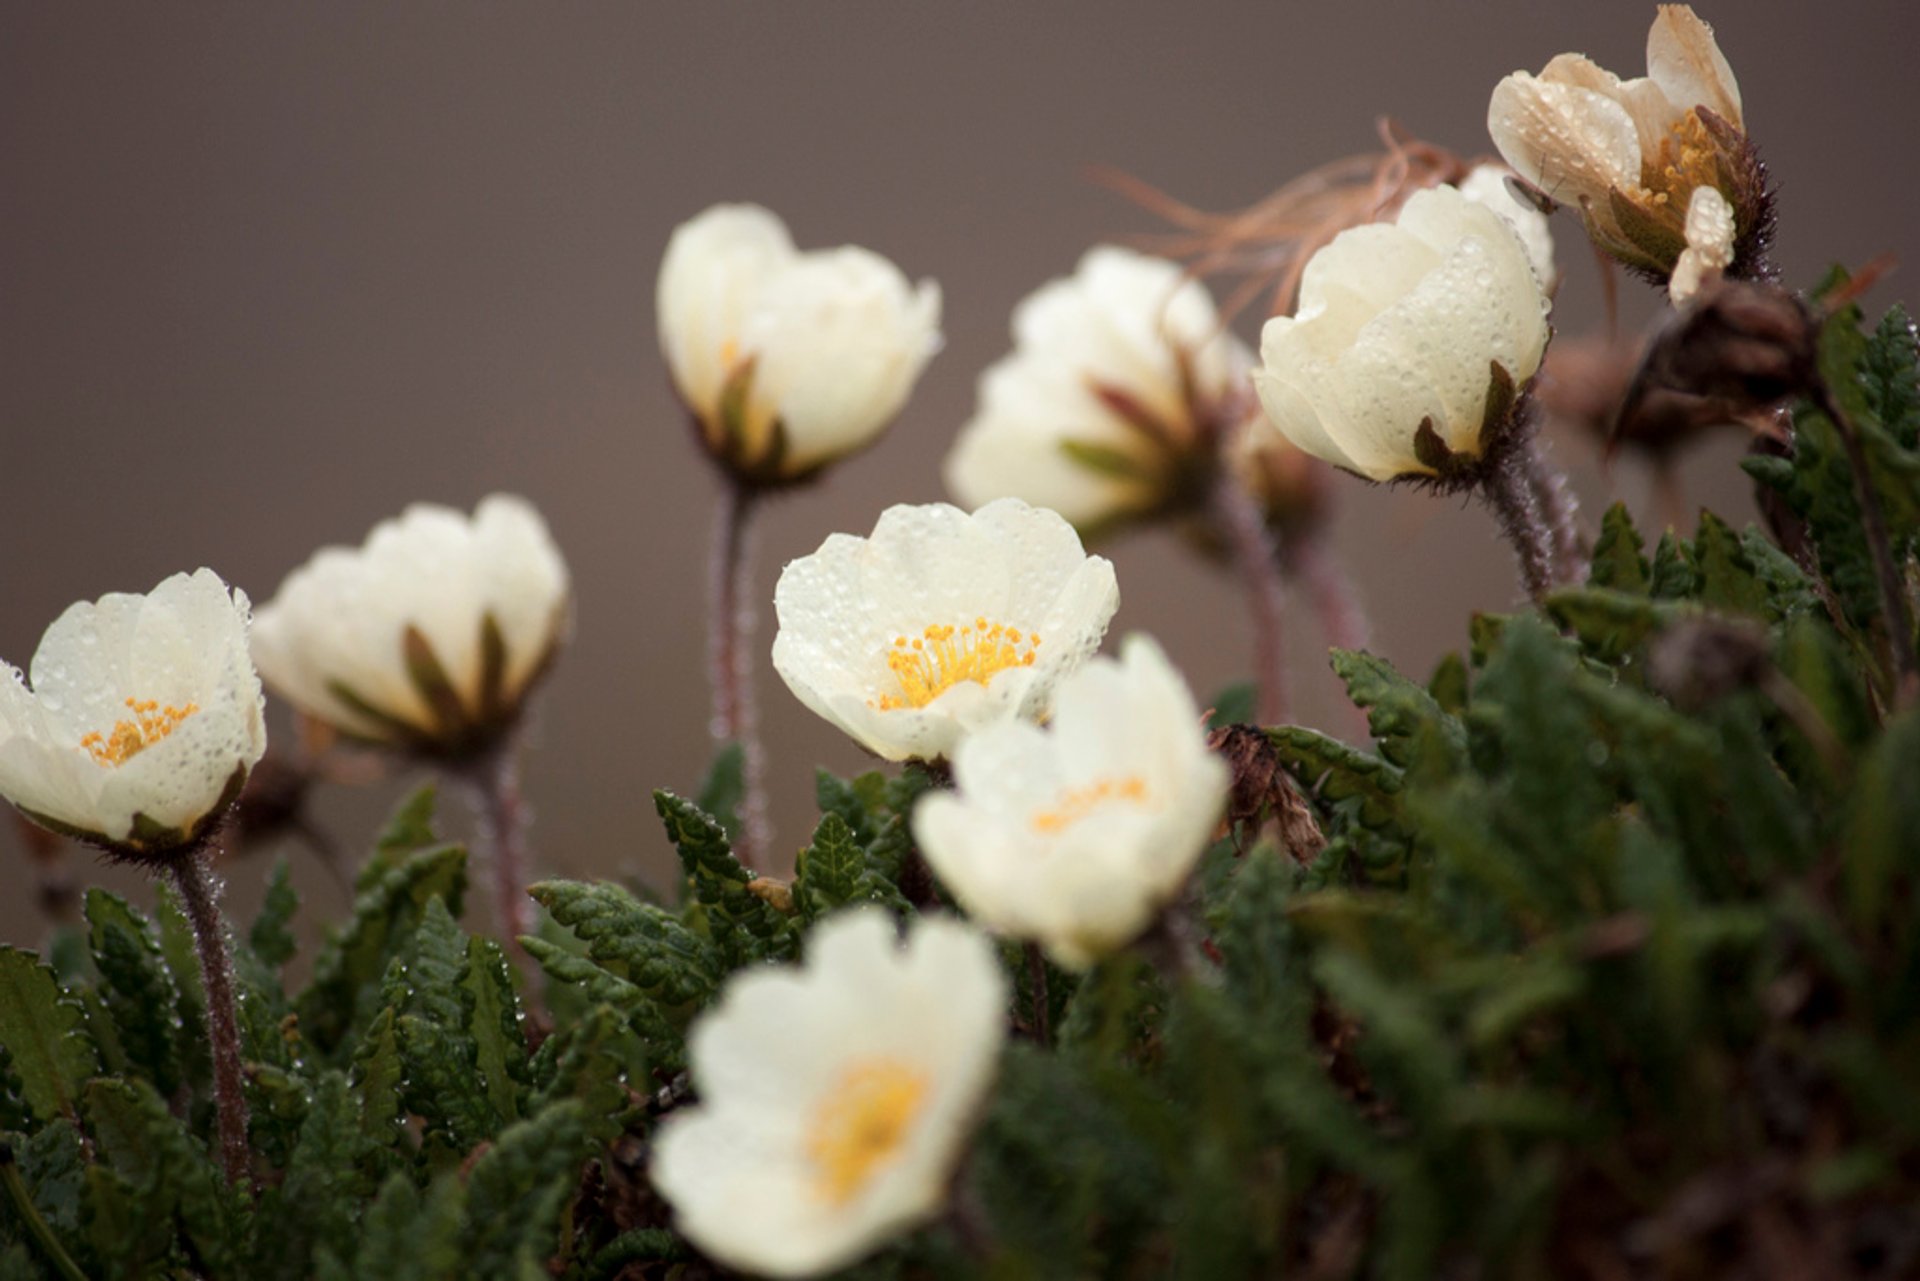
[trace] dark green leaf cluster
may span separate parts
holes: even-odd
[[[248,1079],[254,1187],[228,1187],[208,1146],[214,1129],[199,974],[178,910],[164,897],[158,924],[112,894],[89,892],[80,950],[62,974],[15,949],[0,949],[0,1277],[408,1278],[547,1277],[553,1264],[581,1267],[617,1233],[604,1224],[569,1221],[589,1163],[636,1110],[626,1073],[642,1060],[618,1015],[600,1003],[530,1053],[524,1007],[499,944],[464,932],[455,918],[465,883],[465,851],[433,836],[431,789],[404,806],[360,875],[353,912],[325,941],[304,990],[288,993],[280,976],[293,955],[296,902],[282,868],[274,871],[263,911],[235,946]]]

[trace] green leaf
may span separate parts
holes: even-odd
[[[96,888],[87,890],[84,907],[95,965],[101,979],[100,990],[119,1042],[133,1065],[164,1094],[171,1095],[180,1083],[177,1012],[178,992],[147,920],[118,897]]]
[[[1920,335],[1905,308],[1896,304],[1882,318],[1860,359],[1858,371],[1865,403],[1874,418],[1901,448],[1912,450],[1920,447]]]
[[[1418,748],[1430,747],[1436,768],[1446,769],[1464,758],[1465,734],[1461,723],[1446,712],[1428,691],[1399,673],[1385,660],[1368,653],[1335,649],[1330,651],[1332,667],[1346,685],[1351,701],[1368,712],[1369,726],[1378,744],[1381,757],[1403,769],[1413,764]]]
[[[185,1237],[213,1276],[236,1276],[236,1242],[241,1230],[239,1193],[229,1189],[204,1150],[169,1111],[165,1103],[147,1083],[103,1078],[90,1081],[85,1088],[83,1110],[103,1165],[124,1184],[130,1198],[122,1208],[139,1220],[167,1222],[177,1214]]]
[[[468,1268],[463,1249],[467,1184],[452,1173],[434,1180],[423,1196],[406,1174],[396,1174],[386,1180],[361,1223],[351,1270],[338,1273],[342,1281],[460,1281],[481,1275]],[[344,1250],[350,1239],[335,1243]]]
[[[1709,512],[1702,511],[1694,545],[1700,581],[1699,600],[1708,607],[1726,612],[1772,617],[1777,615],[1766,587],[1755,574],[1742,541],[1727,524]]]
[[[1451,716],[1459,717],[1464,713],[1470,698],[1470,680],[1467,664],[1458,652],[1450,652],[1440,660],[1428,682],[1428,691],[1438,705]]]
[[[619,886],[550,880],[532,885],[528,892],[550,912],[558,923],[572,930],[587,946],[588,956],[601,967],[633,984],[667,1007],[694,1007],[709,1000],[721,974],[710,946],[673,915],[654,905],[641,903]]]
[[[1281,761],[1305,789],[1330,806],[1357,799],[1359,821],[1370,829],[1387,829],[1396,825],[1402,772],[1387,761],[1359,751],[1325,735],[1297,726],[1284,726],[1267,731]]]
[[[589,1136],[600,1142],[609,1142],[620,1134],[631,1106],[626,1081],[632,1077],[644,1078],[648,1065],[615,1010],[601,1005],[552,1038],[552,1072],[530,1105],[535,1113],[570,1097],[584,1106]]]
[[[744,751],[740,743],[727,743],[717,751],[697,794],[697,808],[717,819],[731,841],[739,833],[740,809],[745,793]]]
[[[342,1073],[328,1071],[320,1079],[280,1185],[265,1192],[257,1207],[256,1251],[249,1278],[301,1281],[312,1275],[315,1246],[335,1248],[352,1239],[360,1205],[373,1191],[362,1163],[369,1145],[355,1100]]]
[[[824,814],[808,847],[798,855],[796,876],[792,886],[794,904],[802,920],[809,924],[845,906],[873,902],[904,912],[907,906],[894,883],[878,872],[839,813],[829,812]]]
[[[1694,564],[1692,549],[1686,540],[1679,538],[1671,529],[1663,533],[1657,545],[1653,564],[1650,588],[1653,598],[1665,600],[1678,600],[1692,598],[1698,591],[1699,577]]]
[[[400,1141],[405,1120],[401,1099],[401,1088],[405,1073],[405,1063],[396,1029],[396,1010],[388,1006],[376,1016],[356,1049],[352,1062],[352,1083],[360,1095],[362,1126],[369,1138],[382,1145],[391,1147]]]
[[[870,771],[851,780],[843,780],[824,770],[816,770],[816,804],[822,814],[835,813],[844,821],[858,844],[865,846],[872,842],[887,817],[888,778],[879,771]]]
[[[573,1197],[583,1164],[592,1150],[585,1105],[569,1098],[507,1129],[473,1166],[468,1182],[464,1263],[470,1276],[510,1278],[548,1276],[548,1260],[566,1254],[560,1236],[561,1212]]]
[[[1910,712],[1891,722],[1881,740],[1862,761],[1854,787],[1841,872],[1850,916],[1867,929],[1874,929],[1891,913],[1904,907],[1910,914],[1920,879],[1920,788],[1914,784],[1920,777],[1920,713]],[[1894,889],[1903,878],[1907,886],[1903,896]]]
[[[396,957],[383,983],[386,1001],[398,1011],[394,1026],[406,1068],[401,1098],[409,1110],[426,1120],[430,1134],[442,1138],[456,1151],[465,1151],[493,1133],[497,1117],[489,1103],[478,1060],[478,1048],[470,1030],[472,997],[463,982],[468,956],[467,941],[441,899],[430,899],[406,948]]]
[[[681,859],[693,903],[697,905],[711,938],[731,967],[756,961],[791,959],[797,952],[797,935],[786,915],[746,888],[754,875],[733,857],[724,830],[706,813],[673,793],[662,790],[654,792],[655,806]]]
[[[1588,586],[1644,596],[1649,592],[1652,581],[1650,570],[1643,554],[1643,543],[1623,502],[1615,502],[1603,516],[1601,530],[1595,543],[1587,582]]]
[[[5,1044],[26,1105],[43,1122],[73,1115],[82,1084],[97,1068],[94,1046],[84,1033],[79,1009],[61,996],[51,971],[37,962],[33,954],[0,945],[0,1042]]]
[[[1684,615],[1690,607],[1652,599],[1644,595],[1603,588],[1562,588],[1549,594],[1542,605],[1555,624],[1574,634],[1588,654],[1602,662],[1615,663],[1634,651],[1649,636]]]
[[[376,839],[374,854],[361,868],[355,883],[356,893],[363,893],[410,855],[443,844],[433,827],[437,801],[437,785],[430,782],[421,785],[408,795],[396,809]]]
[[[465,850],[458,846],[437,846],[402,855],[379,876],[361,876],[363,885],[346,926],[331,934],[316,958],[313,981],[295,1002],[303,1034],[309,1043],[329,1054],[339,1048],[352,1028],[363,1024],[381,1005],[378,980],[416,927],[428,903],[444,898],[449,915],[456,915],[465,883]]]
[[[248,942],[254,953],[268,966],[278,968],[290,961],[298,948],[289,925],[300,903],[292,885],[288,862],[283,857],[276,860],[269,876],[267,888],[260,912],[249,931]]]
[[[502,1125],[520,1119],[520,1100],[527,1084],[525,1038],[521,1029],[518,1005],[504,952],[494,941],[476,936],[467,940],[467,966],[462,979],[472,1011],[468,1031],[476,1047],[477,1061],[488,1099]]]

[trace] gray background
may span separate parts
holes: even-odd
[[[0,654],[24,666],[42,629],[67,603],[206,563],[261,599],[321,542],[358,541],[373,522],[422,497],[468,506],[493,488],[522,491],[545,510],[577,580],[577,634],[545,693],[528,767],[541,865],[565,874],[660,873],[667,861],[647,790],[693,787],[706,761],[702,577],[713,484],[687,439],[657,356],[651,302],[658,257],[673,225],[716,200],[758,199],[784,214],[803,246],[859,242],[944,285],[946,346],[883,444],[771,511],[761,543],[759,586],[835,528],[864,533],[885,504],[939,498],[937,462],[972,405],[975,375],[1006,348],[1009,308],[1099,238],[1156,229],[1155,220],[1085,180],[1087,164],[1116,164],[1205,208],[1245,205],[1309,166],[1371,146],[1378,113],[1463,152],[1485,152],[1484,107],[1498,76],[1573,48],[1637,75],[1653,5],[1497,4],[965,5],[0,5]],[[1920,33],[1909,5],[1768,3],[1704,5],[1740,78],[1749,120],[1783,188],[1780,260],[1789,281],[1807,283],[1827,261],[1916,254],[1910,75]],[[1416,674],[1462,642],[1467,612],[1512,603],[1511,559],[1478,509],[1340,480],[1337,544],[1371,606],[1378,649]],[[1229,582],[1157,534],[1114,545],[1124,600],[1114,628],[1158,633],[1203,697],[1245,667],[1249,635]],[[782,862],[807,836],[812,766],[862,769],[860,752],[798,707],[764,665],[765,628],[757,648]],[[1298,720],[1346,730],[1310,622],[1291,630]],[[1562,440],[1554,454],[1576,472],[1590,515],[1612,494],[1648,511],[1646,475],[1630,462],[1603,476],[1587,443]],[[1690,457],[1688,495],[1744,520],[1750,509],[1729,438]],[[1571,219],[1560,218],[1563,335],[1593,323],[1597,281]],[[404,783],[322,793],[321,821],[356,846]],[[0,939],[30,943],[42,929],[19,891],[0,901]],[[339,915],[339,893],[296,855],[318,916]],[[231,871],[238,908],[257,898],[257,867]],[[16,834],[0,825],[0,861],[17,876]],[[139,877],[99,873],[144,900]],[[1651,301],[1629,285],[1633,317]]]

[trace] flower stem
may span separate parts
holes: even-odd
[[[743,864],[754,867],[770,844],[766,815],[763,750],[759,740],[749,641],[757,618],[751,595],[751,524],[758,509],[759,493],[729,475],[723,475],[721,497],[715,523],[710,568],[709,674],[712,693],[711,735],[717,745],[738,744],[742,755],[743,793],[735,854]]]
[[[1553,538],[1543,519],[1529,475],[1531,468],[1526,456],[1533,451],[1528,443],[1490,470],[1481,487],[1481,493],[1516,552],[1523,587],[1534,602],[1539,603],[1555,583]]]
[[[248,1134],[248,1110],[243,1088],[242,1063],[232,969],[224,922],[218,910],[219,883],[211,871],[211,855],[219,839],[217,834],[172,861],[169,870],[192,929],[200,967],[211,1048],[218,1131],[224,1172],[229,1183],[239,1184],[247,1177],[250,1161]]]
[[[532,980],[537,970],[520,941],[521,936],[533,933],[536,925],[527,887],[529,817],[521,785],[517,734],[508,730],[498,744],[472,764],[466,775],[485,865],[492,882],[496,919],[509,960],[527,982],[522,997],[528,1011],[531,1032],[545,1025],[544,1013],[534,994]]]
[[[1920,694],[1920,662],[1916,661],[1913,620],[1898,569],[1895,564],[1882,506],[1868,469],[1866,457],[1853,424],[1822,378],[1815,383],[1815,403],[1833,424],[1847,454],[1860,504],[1865,537],[1873,560],[1896,671],[1895,706],[1910,706]]]
[[[1328,552],[1321,536],[1311,534],[1287,540],[1280,551],[1283,573],[1304,587],[1329,645],[1349,651],[1365,650],[1370,642],[1370,625],[1349,577]]]
[[[1228,544],[1236,568],[1242,578],[1255,633],[1255,674],[1258,694],[1257,715],[1261,724],[1273,725],[1285,722],[1287,704],[1282,642],[1283,589],[1273,540],[1260,510],[1224,462],[1217,469],[1209,498],[1211,513]]]
[[[18,1171],[11,1146],[0,1141],[0,1181],[14,1210],[43,1255],[63,1281],[87,1281],[85,1275],[65,1250],[35,1205]]]
[[[1577,523],[1578,502],[1564,473],[1547,462],[1544,451],[1536,440],[1527,442],[1521,455],[1527,470],[1527,479],[1534,493],[1536,503],[1549,530],[1553,551],[1555,580],[1563,583],[1579,579],[1591,556]]]

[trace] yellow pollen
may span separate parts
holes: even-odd
[[[1054,807],[1037,813],[1032,818],[1032,827],[1041,834],[1053,835],[1081,821],[1094,811],[1114,802],[1122,801],[1138,805],[1146,802],[1147,792],[1145,781],[1136,774],[1117,779],[1101,779],[1087,786],[1067,790],[1058,797]]]
[[[1716,185],[1718,177],[1718,152],[1714,142],[1696,111],[1690,111],[1670,128],[1668,137],[1663,139],[1642,180],[1652,192],[1655,204],[1684,205],[1694,189],[1701,186]]]
[[[125,705],[132,714],[132,719],[117,720],[109,733],[89,732],[78,743],[102,768],[119,766],[145,748],[167,737],[186,719],[199,711],[197,703],[190,703],[183,707],[169,705],[163,708],[157,701],[126,698]]]
[[[970,624],[958,626],[940,624],[927,626],[919,637],[895,636],[886,656],[887,666],[898,681],[901,692],[870,700],[870,705],[882,710],[924,707],[948,689],[967,680],[986,685],[993,675],[1010,668],[1033,666],[1041,637],[979,617]]]
[[[815,1187],[823,1201],[842,1206],[854,1198],[878,1170],[904,1143],[925,1099],[928,1085],[926,1075],[895,1060],[880,1058],[856,1061],[847,1070],[815,1114],[805,1141],[806,1154],[815,1171]]]

